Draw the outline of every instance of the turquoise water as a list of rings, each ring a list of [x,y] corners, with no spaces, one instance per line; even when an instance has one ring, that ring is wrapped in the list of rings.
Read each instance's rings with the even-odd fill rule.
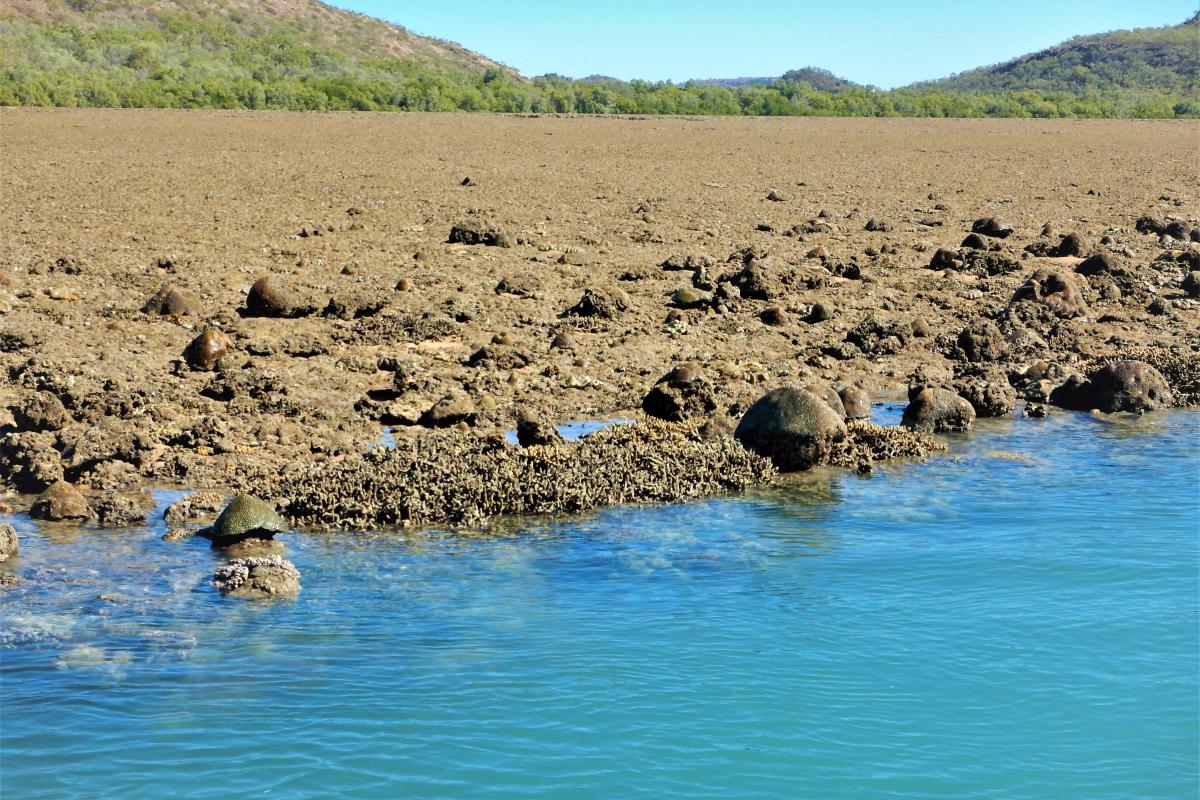
[[[873,477],[828,473],[753,496],[666,507],[612,509],[582,519],[512,523],[492,539],[431,533],[283,537],[305,587],[295,604],[259,605],[220,598],[207,582],[218,559],[202,540],[162,543],[160,528],[114,532],[40,529],[20,517],[22,584],[0,595],[0,789],[5,798],[627,798],[1184,798],[1197,796],[1200,562],[1200,413],[1177,412],[1111,422],[1076,414],[981,422],[976,435],[952,438],[948,456],[878,469]]]

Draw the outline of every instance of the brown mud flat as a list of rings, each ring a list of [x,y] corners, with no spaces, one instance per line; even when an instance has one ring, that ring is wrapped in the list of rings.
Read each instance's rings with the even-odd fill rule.
[[[665,373],[687,361],[701,365],[707,403],[685,411],[736,416],[770,387],[860,384],[871,392],[903,390],[916,370],[925,382],[950,385],[957,379],[999,380],[1038,400],[1051,382],[1119,358],[1144,358],[1167,374],[1178,405],[1198,400],[1200,306],[1186,289],[1198,245],[1187,241],[1198,214],[1200,123],[1117,121],[532,118],[478,115],[401,115],[1,109],[0,114],[0,371],[0,456],[10,488],[32,491],[60,476],[90,491],[133,490],[142,482],[221,488],[261,485],[284,469],[355,459],[390,424],[399,436],[427,436],[431,422],[458,423],[485,437],[512,428],[522,412],[553,421],[639,415],[642,399]],[[1100,274],[1070,278],[1067,292],[1014,305],[1014,295],[1038,269],[1074,275],[1080,257],[1098,253],[1115,259]],[[263,276],[275,276],[284,316],[245,316],[249,288]],[[959,250],[975,219],[1000,217],[1015,229],[1009,237],[982,239],[992,250]],[[1176,226],[1174,239],[1135,229],[1144,214]],[[206,330],[218,331],[196,355],[197,371],[183,361],[184,348]],[[491,224],[469,227],[450,244],[452,225],[475,217]],[[963,330],[987,321],[1004,337],[990,342],[991,328],[964,339]],[[1083,240],[1069,255],[1054,255],[1069,232]],[[956,257],[930,268],[940,247]]]

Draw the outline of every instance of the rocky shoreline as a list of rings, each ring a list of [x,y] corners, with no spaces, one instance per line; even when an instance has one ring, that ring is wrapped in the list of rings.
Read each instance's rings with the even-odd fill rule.
[[[967,431],[976,417],[1054,413],[1054,408],[1130,413],[1200,405],[1200,240],[1192,125],[891,121],[630,121],[468,118],[447,142],[448,121],[434,117],[361,120],[362,154],[341,148],[350,120],[316,115],[278,118],[158,113],[5,111],[4,170],[14,178],[2,205],[15,230],[0,249],[0,473],[6,510],[122,528],[145,518],[147,484],[216,491],[217,500],[195,510],[210,521],[231,494],[250,493],[267,499],[292,525],[357,528],[476,524],[496,514],[572,512],[614,503],[671,501],[742,490],[782,471],[825,464],[868,472],[880,458],[921,457],[941,446],[929,434]],[[285,154],[324,147],[339,158],[293,177],[286,193],[270,183],[263,141]],[[877,429],[862,420],[872,395],[906,390],[911,398],[903,429]],[[552,422],[619,417],[638,420],[575,443],[561,442]],[[589,147],[610,154],[604,174],[575,169]],[[86,179],[93,192],[69,208],[51,201]],[[421,134],[392,146],[399,161],[382,161],[382,133]],[[173,206],[155,206],[135,186],[175,191]],[[200,142],[228,142],[219,173]],[[102,156],[94,160],[54,160],[86,143]],[[912,148],[936,141],[957,167]],[[800,432],[774,418],[784,411],[806,419]],[[736,148],[727,159],[695,160],[715,147]],[[387,426],[397,446],[370,449]],[[522,447],[504,444],[502,433],[516,429]]]

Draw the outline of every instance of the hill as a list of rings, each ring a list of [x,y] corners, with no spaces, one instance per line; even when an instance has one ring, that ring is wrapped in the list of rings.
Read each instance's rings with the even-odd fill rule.
[[[522,81],[517,73],[492,60],[453,43],[416,35],[399,26],[312,0],[6,0],[0,6],[0,104],[166,106],[205,105],[314,108],[442,108],[437,83],[470,84],[485,75]]]
[[[863,88],[862,85],[840,78],[830,71],[810,66],[795,70],[791,70],[778,77],[763,77],[759,78],[747,77],[727,79],[704,79],[689,81],[693,85],[729,88],[739,88],[747,86],[769,86],[778,82],[797,83],[804,83],[818,90],[834,93]]]
[[[1062,44],[997,65],[978,68],[944,79],[918,84],[914,87],[963,92],[1019,92],[1023,91],[1067,93],[1083,97],[1122,93],[1176,94],[1195,98],[1200,88],[1200,13],[1177,26],[1117,31],[1074,38]]]
[[[622,81],[597,74],[578,81],[552,74],[529,80],[497,62],[452,43],[415,35],[402,27],[311,0],[0,0],[0,106],[90,106],[245,109],[475,111],[538,113],[843,116],[1064,117],[1200,117],[1200,15],[1178,26],[1085,36],[1003,64],[886,92],[848,81],[812,66],[776,77],[671,82]]]

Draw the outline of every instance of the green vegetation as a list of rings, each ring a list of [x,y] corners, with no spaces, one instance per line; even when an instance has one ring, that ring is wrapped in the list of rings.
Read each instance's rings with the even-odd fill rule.
[[[530,80],[453,44],[413,36],[404,29],[307,0],[276,16],[250,0],[227,0],[205,4],[108,2],[97,0],[15,0],[9,11],[0,11],[0,105],[261,109],[472,111],[607,114],[1002,117],[1200,117],[1197,83],[1200,24],[1195,20],[1176,27],[1081,38],[1050,51],[938,82],[885,92],[844,82],[829,83],[819,70],[796,71],[768,84],[714,85],[710,82],[676,84],[594,78],[576,81],[551,74]]]

